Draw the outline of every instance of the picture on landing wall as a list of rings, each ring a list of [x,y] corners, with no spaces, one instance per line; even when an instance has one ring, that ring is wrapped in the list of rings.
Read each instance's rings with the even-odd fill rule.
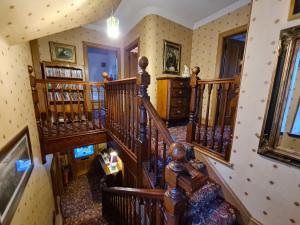
[[[292,20],[300,18],[300,0],[291,0],[290,5],[288,20]]]
[[[34,166],[31,147],[28,127],[26,127],[15,137],[5,146],[0,150],[0,224],[5,225],[9,224],[12,218],[24,191],[24,190]]]
[[[168,41],[164,41],[164,45],[163,72],[164,73],[179,75],[180,71],[181,53],[181,45],[179,44],[173,43]]]
[[[76,46],[59,43],[53,42],[49,42],[51,58],[52,61],[56,62],[60,62],[71,63],[76,64]]]

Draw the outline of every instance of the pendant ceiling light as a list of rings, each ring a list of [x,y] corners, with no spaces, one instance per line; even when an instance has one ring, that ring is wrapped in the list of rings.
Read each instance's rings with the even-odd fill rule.
[[[112,12],[110,17],[106,20],[107,26],[107,33],[108,37],[115,39],[119,36],[119,19],[112,14],[114,14],[113,7],[113,0],[112,1]]]

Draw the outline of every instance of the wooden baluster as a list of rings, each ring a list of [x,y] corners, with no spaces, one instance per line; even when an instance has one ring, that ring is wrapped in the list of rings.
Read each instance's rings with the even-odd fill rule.
[[[165,188],[165,174],[166,158],[166,150],[167,152],[166,148],[166,144],[167,143],[163,142],[163,160],[162,175],[162,179],[161,188]]]
[[[154,166],[155,182],[155,186],[159,185],[158,184],[158,140],[159,142],[158,137],[158,131],[155,127],[155,145],[154,160]]]
[[[151,158],[152,144],[152,121],[150,117],[149,118],[148,134],[148,150],[146,158],[146,160],[150,162]]]
[[[134,85],[131,85],[130,92],[131,96],[130,97],[130,106],[131,126],[131,150],[134,151],[133,149],[134,147],[134,140],[135,142],[134,135],[134,100],[133,102],[134,96]]]
[[[98,123],[99,129],[102,128],[101,121],[101,106],[100,91],[100,87],[102,86],[96,86],[97,90],[98,98],[97,102],[98,106],[98,116],[96,118],[98,119]]]
[[[52,93],[54,97],[53,99],[54,107],[54,112],[56,127],[56,134],[57,136],[60,132],[59,125],[59,120],[58,116],[59,117],[57,109],[56,93],[54,88],[53,90],[53,86],[52,88]],[[58,99],[57,99],[58,101],[60,100]]]
[[[199,87],[198,105],[198,131],[196,140],[198,144],[199,142],[200,144],[201,134],[202,119],[203,103],[203,96],[205,89],[205,84],[200,84]]]
[[[223,104],[223,106],[221,110],[221,119],[220,124],[221,128],[220,133],[221,137],[220,138],[220,142],[218,147],[218,151],[221,152],[223,151],[223,140],[224,134],[225,122],[226,112],[228,96],[228,90],[230,86],[230,83],[224,83],[223,85],[222,98],[224,99]]]
[[[47,89],[47,85],[46,83],[44,88],[43,86],[43,91],[44,97],[45,107],[46,115],[47,125],[48,129],[47,129],[50,136],[52,133],[52,126],[49,115],[49,106],[48,95],[46,94],[50,94],[51,96],[51,93],[48,93],[46,87]]]
[[[62,86],[61,88],[61,93],[60,91],[62,98],[62,105],[63,113],[64,125],[65,133],[67,129],[66,122],[66,114],[65,110],[66,112],[65,107],[65,103],[64,90]]]
[[[105,122],[104,120],[105,125],[104,123],[105,128],[110,128],[108,127],[109,125],[108,126],[109,121],[108,123],[109,119],[108,104],[108,98],[109,98],[107,94],[106,87],[104,84],[102,87],[104,98],[104,110]]]
[[[81,129],[82,125],[82,121],[81,123],[82,119],[81,110],[80,102],[80,98],[78,97],[77,99],[77,113],[78,121],[80,129]],[[79,87],[80,86],[76,85],[76,92],[77,96],[79,96],[80,96],[79,93]],[[86,88],[84,87],[83,93],[84,91],[84,96],[86,96]],[[69,97],[72,98],[73,98],[73,94],[75,96],[73,92],[71,96]],[[86,97],[85,99],[85,105],[86,103]],[[86,110],[86,107],[84,107],[85,109],[83,110]],[[73,99],[76,101],[76,98]]]
[[[92,108],[91,117],[93,129],[95,129],[95,117],[94,115],[95,111],[95,107],[94,103],[95,105],[94,94],[94,86],[90,86],[91,92],[91,104]]]
[[[125,104],[124,102],[125,112],[124,118],[125,124],[125,144],[128,148],[129,146],[129,103],[128,99],[129,101],[128,90],[128,84],[125,84],[124,89],[125,87],[124,94],[124,98]]]
[[[207,146],[207,142],[208,138],[207,139],[208,133],[209,120],[210,104],[211,94],[212,88],[212,84],[208,84],[208,96],[207,105],[206,112],[205,125],[204,140],[204,146]]]
[[[145,198],[144,201],[144,224],[147,225],[148,224],[147,221],[147,215],[150,220],[150,217],[148,216],[149,214],[149,200]]]
[[[183,220],[185,209],[186,199],[181,190],[178,186],[178,178],[183,170],[183,162],[185,159],[185,149],[182,143],[174,143],[170,145],[169,151],[172,157],[172,161],[167,165],[165,172],[166,182],[168,186],[167,192],[164,196],[164,206],[167,218],[166,225],[178,225],[183,224]]]
[[[68,92],[70,99],[70,107],[71,115],[72,129],[74,132],[74,115],[73,102],[72,97],[71,99],[70,95],[72,92],[73,91],[71,86],[69,86]]]
[[[212,127],[212,144],[211,149],[214,150],[215,140],[215,135],[216,129],[218,125],[219,114],[220,108],[220,103],[221,99],[220,98],[221,96],[222,84],[216,84],[218,85],[218,89],[216,86],[216,90],[217,100],[215,114],[214,119],[214,123]]]
[[[198,76],[200,69],[199,67],[194,67],[192,71],[192,75],[190,81],[191,93],[189,111],[189,122],[187,126],[187,132],[186,141],[192,143],[195,139],[195,117],[196,119],[195,114],[197,102],[197,84],[199,79]]]

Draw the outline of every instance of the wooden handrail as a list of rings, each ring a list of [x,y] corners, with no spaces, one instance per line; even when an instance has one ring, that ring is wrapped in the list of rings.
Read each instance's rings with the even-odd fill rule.
[[[107,85],[119,84],[128,83],[135,83],[136,79],[136,77],[130,77],[132,78],[127,78],[116,80],[115,80],[105,83]]]
[[[103,188],[104,192],[117,193],[124,195],[128,195],[132,196],[148,198],[152,199],[163,200],[164,194],[165,194],[165,190],[161,189],[142,189],[134,188],[116,187],[111,187],[109,188]]]
[[[238,83],[238,80],[235,78],[227,78],[225,79],[199,79],[197,82],[197,84],[216,84],[231,83]]]
[[[159,131],[163,139],[167,145],[170,145],[175,142],[174,141],[170,134],[170,133],[165,124],[158,114],[151,102],[147,99],[143,99],[143,102],[146,109],[148,113],[148,116],[152,119],[153,123],[153,124]]]

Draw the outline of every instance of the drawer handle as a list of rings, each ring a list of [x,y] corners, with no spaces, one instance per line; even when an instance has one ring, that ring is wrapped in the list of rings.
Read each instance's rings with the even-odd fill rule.
[[[179,110],[177,110],[177,114],[180,114],[182,112]]]
[[[181,104],[183,102],[180,100],[178,100],[178,103]]]
[[[183,92],[181,90],[177,93],[182,94]]]
[[[182,82],[179,83],[182,87],[184,83]]]

